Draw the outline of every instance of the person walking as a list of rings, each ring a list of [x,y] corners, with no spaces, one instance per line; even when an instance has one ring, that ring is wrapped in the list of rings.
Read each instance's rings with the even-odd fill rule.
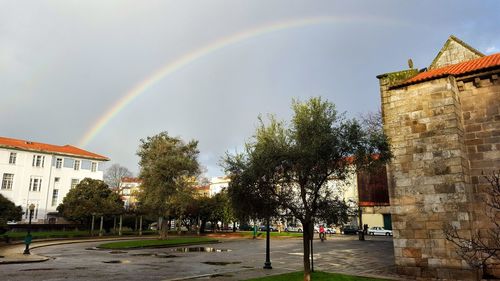
[[[325,231],[325,229],[323,225],[322,225],[320,225],[319,230],[319,235],[322,243],[326,238]]]

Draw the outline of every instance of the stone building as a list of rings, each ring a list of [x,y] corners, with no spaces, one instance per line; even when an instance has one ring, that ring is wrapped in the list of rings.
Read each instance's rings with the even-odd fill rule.
[[[453,225],[461,236],[465,237],[484,232],[493,224],[486,215],[487,209],[481,198],[489,186],[482,175],[500,170],[500,83],[498,78],[500,73],[500,53],[486,56],[455,37],[451,36],[428,68],[423,70],[411,69],[379,75],[384,129],[390,140],[394,157],[389,167],[390,199],[393,223],[395,260],[399,273],[415,276],[420,279],[474,280],[481,277],[481,272],[470,267],[456,252],[456,247],[445,239],[443,225]],[[484,270],[498,277],[498,264]]]

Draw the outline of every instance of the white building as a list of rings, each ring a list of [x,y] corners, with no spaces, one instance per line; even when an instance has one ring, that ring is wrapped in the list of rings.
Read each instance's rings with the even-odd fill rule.
[[[227,188],[229,184],[230,180],[229,177],[225,176],[220,176],[218,177],[213,177],[210,182],[209,187],[209,197],[211,197],[215,195],[216,194],[221,192],[223,188]]]
[[[22,206],[24,213],[23,220],[28,220],[28,206],[33,203],[35,207],[33,222],[48,222],[47,213],[56,212],[57,207],[71,188],[75,186],[85,177],[103,180],[104,162],[110,160],[106,157],[68,145],[61,146],[22,140],[0,137],[0,174],[1,178],[0,189],[1,194],[18,205]]]
[[[127,209],[134,207],[134,206],[137,202],[137,193],[140,192],[142,182],[139,178],[129,177],[122,177],[120,183],[119,190],[119,194],[124,202],[124,207]]]

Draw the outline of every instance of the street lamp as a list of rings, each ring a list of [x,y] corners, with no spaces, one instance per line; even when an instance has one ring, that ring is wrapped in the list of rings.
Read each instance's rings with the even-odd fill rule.
[[[35,205],[34,204],[30,204],[29,207],[29,219],[28,230],[27,234],[25,238],[25,243],[26,247],[23,253],[24,255],[28,255],[30,254],[29,245],[31,244],[32,240],[31,229],[31,225],[33,214],[35,207]]]
[[[272,267],[270,259],[270,219],[268,216],[266,226],[266,260],[263,268],[266,269],[272,269]]]

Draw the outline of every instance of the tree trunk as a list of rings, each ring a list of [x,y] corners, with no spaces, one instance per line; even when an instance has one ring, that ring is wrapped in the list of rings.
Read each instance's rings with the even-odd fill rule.
[[[310,230],[310,222],[303,222],[303,253],[304,275],[304,281],[310,281],[311,279],[311,273],[310,254],[310,246],[311,234],[309,230]]]
[[[167,220],[163,217],[160,218],[161,223],[159,224],[160,230],[160,239],[166,239],[168,236],[168,224]]]
[[[122,236],[122,231],[123,217],[124,216],[120,215],[119,220],[119,228],[118,235],[121,236]]]
[[[140,216],[139,229],[139,236],[142,236],[142,215]]]

